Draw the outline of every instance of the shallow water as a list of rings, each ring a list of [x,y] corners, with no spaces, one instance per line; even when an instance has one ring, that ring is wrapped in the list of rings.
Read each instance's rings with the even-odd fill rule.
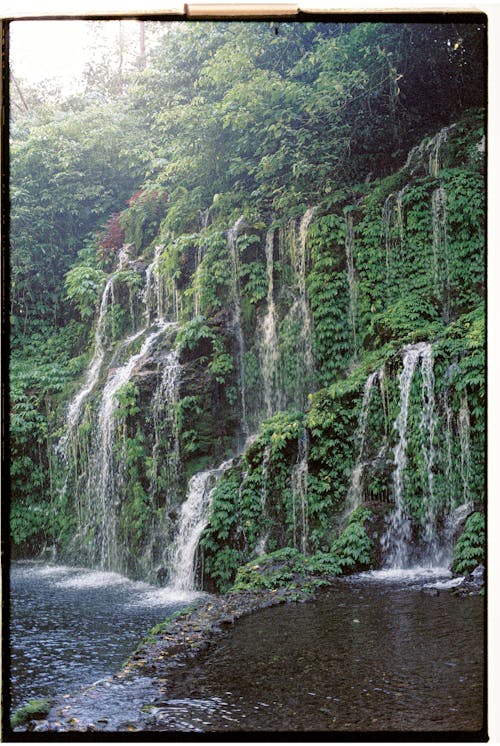
[[[311,603],[272,607],[241,619],[216,638],[207,653],[176,671],[174,687],[161,693],[160,684],[144,676],[113,683],[106,681],[72,703],[80,724],[93,722],[102,730],[129,730],[184,732],[382,732],[452,732],[469,734],[482,729],[484,688],[483,601],[481,597],[457,597],[445,588],[452,582],[449,572],[421,570],[368,573],[337,581],[332,589]],[[13,566],[13,615],[14,689],[19,701],[35,695],[74,690],[114,671],[137,644],[147,628],[187,602],[185,597],[174,601],[169,590],[159,591],[140,583],[133,583],[117,576],[30,564]],[[440,590],[429,596],[428,585]]]
[[[160,705],[157,714],[166,730],[235,731],[474,731],[482,729],[483,705],[483,603],[480,597],[459,598],[443,590],[436,596],[427,595],[422,589],[430,583],[447,582],[437,571],[431,576],[410,574],[396,579],[373,574],[338,582],[334,590],[310,604],[270,608],[238,622],[192,670],[170,699]]]
[[[73,691],[115,672],[135,649],[148,630],[173,612],[185,606],[194,598],[196,594],[182,593],[174,594],[167,589],[159,589],[144,583],[131,581],[115,573],[95,571],[33,562],[13,562],[10,574],[10,670],[12,707],[15,708],[32,698],[49,697]]]

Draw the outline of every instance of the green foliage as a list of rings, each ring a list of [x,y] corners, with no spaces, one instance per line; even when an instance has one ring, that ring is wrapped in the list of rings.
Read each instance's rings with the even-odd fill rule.
[[[207,339],[211,341],[213,334],[206,322],[205,317],[201,316],[192,319],[181,327],[177,335],[175,344],[181,351],[186,349],[193,350],[201,340]]]
[[[31,720],[36,719],[42,719],[46,717],[50,709],[51,705],[49,700],[40,698],[28,700],[27,704],[17,709],[12,716],[10,722],[12,728],[16,728],[25,724]]]
[[[344,231],[345,222],[340,215],[330,214],[318,218],[312,222],[308,237],[311,253],[311,270],[308,274],[307,284],[314,324],[314,356],[318,370],[320,384],[326,386],[336,380],[346,365],[350,346],[347,336],[348,327],[345,322],[348,312],[348,300],[347,277],[345,266]]]
[[[372,556],[373,542],[369,537],[366,531],[365,525],[373,516],[372,512],[363,508],[359,508],[353,512],[349,518],[348,524],[342,533],[333,543],[331,547],[331,553],[337,555],[340,568],[344,571],[354,572],[369,569],[372,563]]]
[[[24,322],[23,335],[28,336],[37,320],[42,319],[57,326],[60,319],[65,317],[64,294],[64,280],[85,240],[109,214],[121,206],[131,187],[137,184],[142,168],[131,156],[139,142],[135,128],[126,126],[127,116],[121,107],[88,105],[81,111],[58,112],[50,122],[35,122],[28,129],[15,131],[10,152],[11,182],[11,222],[10,226],[12,281],[12,314]]]
[[[137,252],[140,253],[151,241],[157,233],[162,219],[165,214],[166,194],[160,190],[151,189],[139,191],[127,200],[128,208],[121,213],[119,221],[121,229],[124,231],[125,239],[128,243],[133,243]]]
[[[447,468],[453,467],[452,502],[466,495],[481,501],[484,491],[484,311],[484,191],[481,154],[482,114],[473,113],[451,130],[441,149],[439,170],[429,175],[427,150],[401,170],[409,148],[450,121],[465,106],[482,104],[482,25],[362,23],[173,24],[151,53],[149,69],[137,78],[124,101],[110,101],[111,82],[96,73],[110,106],[73,102],[16,122],[11,152],[13,357],[12,376],[12,523],[15,542],[40,543],[67,533],[72,507],[56,505],[57,471],[52,453],[63,412],[84,366],[88,328],[107,272],[114,271],[117,252],[127,240],[133,262],[116,274],[105,339],[117,341],[139,325],[144,264],[152,259],[153,241],[163,247],[157,271],[181,325],[176,340],[183,375],[176,412],[185,478],[232,450],[240,434],[239,405],[242,399],[234,330],[234,281],[227,229],[242,214],[248,222],[237,238],[238,289],[244,346],[245,394],[249,427],[257,426],[262,415],[261,349],[257,338],[269,289],[264,244],[265,227],[274,229],[274,296],[279,337],[275,383],[285,401],[308,413],[280,412],[263,424],[240,464],[219,480],[202,543],[206,573],[219,588],[230,587],[238,566],[254,557],[258,547],[323,549],[331,545],[336,516],[344,507],[359,443],[356,435],[365,380],[373,370],[385,370],[367,414],[365,496],[390,498],[390,475],[374,464],[381,449],[387,457],[394,445],[402,345],[422,340],[433,341],[436,364],[436,442],[450,432],[449,464],[441,453],[433,467],[437,495],[445,501]],[[120,466],[123,542],[137,554],[156,513],[150,483],[160,491],[164,472],[153,463],[147,380],[137,380],[118,391],[116,458]],[[411,390],[405,487],[412,518],[425,519],[421,376],[417,370]],[[282,570],[281,584],[291,571],[367,567],[371,548],[360,516],[335,540],[333,553],[316,554]],[[310,204],[319,205],[307,234],[306,293],[312,314],[314,371],[305,381],[302,314],[296,312],[299,287],[294,266],[300,216]],[[291,479],[305,441],[309,443],[307,486],[299,501]],[[93,392],[79,430],[86,444],[96,410]],[[465,419],[471,415],[467,459],[460,450]],[[68,299],[86,323],[67,323],[73,314]]]
[[[210,508],[210,523],[203,533],[200,542],[204,555],[204,571],[217,585],[220,590],[227,590],[233,580],[236,569],[244,560],[245,555],[242,551],[242,533],[239,510],[239,485],[241,478],[241,470],[234,468],[228,471],[215,487]]]
[[[324,585],[328,585],[332,578],[341,573],[340,564],[334,555],[321,553],[308,557],[291,547],[286,547],[269,554],[258,558],[238,568],[234,585],[232,590],[274,590],[283,589],[294,590],[299,589],[310,592]]]
[[[131,417],[140,411],[137,402],[139,391],[137,384],[131,381],[128,381],[121,386],[115,393],[114,395],[118,403],[118,407],[115,413],[122,418]]]
[[[459,574],[466,574],[471,573],[479,564],[484,564],[485,558],[485,519],[483,513],[475,512],[468,518],[463,532],[455,546],[453,564],[453,571]]]
[[[319,545],[330,531],[331,515],[340,509],[347,494],[349,479],[354,464],[353,459],[352,439],[355,428],[355,410],[353,404],[357,398],[358,383],[347,380],[353,388],[341,394],[326,390],[319,391],[311,397],[311,407],[306,417],[306,424],[310,433],[309,478],[309,518],[311,529],[311,539],[314,546]]]
[[[83,319],[87,319],[93,316],[95,311],[99,296],[104,284],[106,276],[104,272],[89,266],[79,265],[72,269],[66,274],[65,285],[67,293],[66,297],[74,303],[80,314]]]

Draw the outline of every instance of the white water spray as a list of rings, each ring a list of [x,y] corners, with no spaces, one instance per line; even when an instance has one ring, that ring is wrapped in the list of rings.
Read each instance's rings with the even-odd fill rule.
[[[233,461],[228,460],[215,469],[210,469],[197,473],[190,479],[187,497],[182,505],[175,543],[172,549],[171,558],[171,575],[169,584],[175,591],[182,591],[193,590],[195,585],[195,569],[194,564],[197,547],[203,530],[208,525],[210,504],[216,484],[224,472],[232,465]]]

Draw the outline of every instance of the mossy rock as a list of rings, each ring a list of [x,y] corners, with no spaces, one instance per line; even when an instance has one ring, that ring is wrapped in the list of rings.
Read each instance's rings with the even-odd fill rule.
[[[310,556],[303,555],[296,548],[286,547],[270,554],[262,556],[244,565],[238,569],[233,590],[298,590],[310,592],[324,585],[328,585],[334,577],[340,573],[340,567],[336,557],[327,553],[320,553]]]
[[[46,699],[32,699],[27,702],[27,704],[17,709],[14,713],[11,719],[11,726],[13,729],[26,724],[32,720],[39,720],[46,717],[50,709],[50,701]]]

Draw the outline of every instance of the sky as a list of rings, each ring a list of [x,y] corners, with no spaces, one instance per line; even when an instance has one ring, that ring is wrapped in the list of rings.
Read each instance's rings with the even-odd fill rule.
[[[10,27],[10,54],[11,68],[15,74],[32,82],[36,82],[46,78],[61,77],[68,79],[81,75],[87,57],[86,48],[88,41],[87,23],[82,21],[18,21],[12,23]]]
[[[75,80],[82,75],[86,62],[90,61],[95,54],[92,50],[93,38],[91,28],[93,22],[74,20],[62,20],[58,21],[38,20],[36,21],[13,21],[10,25],[10,67],[15,76],[24,79],[33,84],[45,79],[57,78],[65,90],[70,89]],[[100,22],[101,34],[111,42],[115,41],[118,35],[119,21]],[[138,22],[132,21],[122,21],[123,33],[132,33]]]

